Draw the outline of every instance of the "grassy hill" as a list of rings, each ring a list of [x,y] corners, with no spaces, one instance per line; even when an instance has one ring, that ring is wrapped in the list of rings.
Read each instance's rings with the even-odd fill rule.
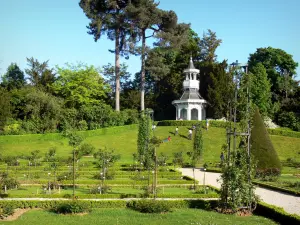
[[[58,155],[62,157],[70,156],[71,149],[68,145],[68,140],[59,134],[47,134],[41,135],[32,134],[30,135],[8,136],[0,136],[0,151],[2,155],[29,155],[30,152],[34,150],[40,150],[43,155],[51,147],[56,147]],[[90,143],[98,149],[101,148],[106,147],[110,149],[114,149],[117,153],[121,154],[121,163],[132,163],[132,153],[136,152],[137,126],[135,125],[128,126],[107,128],[91,131],[80,132],[85,138],[84,142]],[[171,135],[171,141],[162,144],[158,149],[158,153],[163,152],[168,156],[172,157],[173,152],[183,151],[184,152],[190,151],[192,147],[192,142],[186,138],[188,133],[187,127],[179,127],[179,136],[174,136],[175,127],[158,126],[155,131],[155,135],[159,136],[162,140]],[[204,143],[204,157],[203,162],[219,162],[219,156],[221,151],[221,147],[225,142],[225,128],[218,128],[212,127],[207,131],[203,131]],[[291,158],[297,161],[300,161],[300,138],[294,138],[282,136],[271,135],[271,139],[278,154],[281,161],[287,160],[287,158]]]

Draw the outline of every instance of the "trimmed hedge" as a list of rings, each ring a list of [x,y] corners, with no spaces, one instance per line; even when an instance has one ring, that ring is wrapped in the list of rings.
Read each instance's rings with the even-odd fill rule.
[[[159,126],[192,126],[200,123],[202,127],[205,127],[206,126],[205,121],[199,121],[193,120],[189,121],[185,120],[163,120],[165,121],[160,121],[156,124]],[[267,130],[270,135],[288,136],[289,137],[300,138],[300,132],[283,130],[284,129],[272,129],[268,128]],[[209,120],[209,126],[211,127],[215,127],[226,128],[226,123],[225,121],[221,121]]]
[[[43,201],[31,200],[17,200],[19,201],[11,200],[3,200],[1,201],[0,202],[0,207],[2,208],[8,206],[10,206],[14,208],[34,208],[51,209],[56,207],[62,203],[70,203],[74,201],[69,200],[50,200],[52,201],[47,200]],[[122,200],[112,200],[94,201],[90,201],[78,200],[79,203],[85,205],[90,208],[125,208],[126,206],[126,201]]]
[[[263,176],[272,175],[279,176],[281,168],[281,164],[276,151],[272,143],[263,121],[259,112],[257,108],[253,116],[253,128],[251,134],[250,140],[251,146],[251,152],[255,158],[253,159],[257,161],[257,165],[256,172]]]
[[[300,192],[284,188],[275,186],[268,184],[257,181],[253,181],[253,184],[257,184],[255,185],[269,189],[278,191],[290,194],[297,196],[299,196],[300,198]]]
[[[192,126],[197,124],[201,124],[202,127],[206,127],[206,121],[202,120],[203,121],[193,120],[189,120],[191,121],[185,120],[166,120],[162,121],[159,121],[157,125],[160,126]],[[227,124],[225,121],[221,121],[209,120],[209,126],[211,127],[215,127],[226,128]]]
[[[254,214],[269,218],[281,224],[286,224],[293,225],[300,224],[300,216],[293,214],[286,213],[282,208],[267,204],[267,203],[262,202],[258,202],[256,210],[255,209]]]
[[[300,138],[300,132],[292,131],[283,130],[279,129],[267,129],[269,134],[272,135],[287,136],[289,137]]]

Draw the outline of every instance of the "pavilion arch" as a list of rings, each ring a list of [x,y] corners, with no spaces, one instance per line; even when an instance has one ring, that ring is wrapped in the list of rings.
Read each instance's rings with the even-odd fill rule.
[[[191,110],[191,120],[198,120],[198,109],[194,108],[192,109]]]

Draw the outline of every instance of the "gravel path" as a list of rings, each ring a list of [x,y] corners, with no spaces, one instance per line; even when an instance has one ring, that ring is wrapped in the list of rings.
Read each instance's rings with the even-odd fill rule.
[[[263,188],[256,188],[255,192],[259,197],[260,195],[261,200],[269,204],[281,207],[287,212],[292,214],[296,214],[300,215],[300,197],[298,197],[283,193]],[[220,188],[220,183],[216,180],[220,179],[220,173],[205,172],[205,184],[211,185]],[[199,170],[200,169],[196,169],[195,172],[195,176],[196,178],[199,182],[199,184],[203,184],[204,180],[204,172]],[[184,175],[188,176],[193,177],[193,174],[192,169],[188,168],[181,168],[183,169],[179,169],[182,173]]]

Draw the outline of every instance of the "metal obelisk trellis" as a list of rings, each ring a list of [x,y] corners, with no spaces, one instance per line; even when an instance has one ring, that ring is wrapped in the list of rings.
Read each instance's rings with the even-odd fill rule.
[[[227,154],[228,160],[228,166],[233,165],[231,161],[231,154],[232,156],[231,147],[231,140],[233,136],[233,143],[232,150],[235,154],[236,150],[236,140],[238,136],[246,136],[247,140],[247,157],[248,177],[250,201],[248,203],[247,207],[251,212],[252,204],[252,200],[251,185],[251,166],[250,143],[250,137],[251,133],[250,120],[250,96],[249,85],[247,85],[247,102],[246,106],[247,118],[247,127],[246,132],[237,132],[237,109],[238,93],[237,95],[239,84],[239,71],[236,70],[234,73],[234,77],[233,77],[235,85],[234,96],[234,100],[233,102],[229,102],[229,116],[228,120],[230,125],[227,129],[227,142],[228,156]],[[242,68],[247,75],[248,71],[248,65],[240,65],[237,60],[236,62],[231,64],[231,66],[235,69],[240,69]],[[227,192],[228,194],[228,188],[227,186]],[[233,128],[232,125],[232,121],[233,123]]]

